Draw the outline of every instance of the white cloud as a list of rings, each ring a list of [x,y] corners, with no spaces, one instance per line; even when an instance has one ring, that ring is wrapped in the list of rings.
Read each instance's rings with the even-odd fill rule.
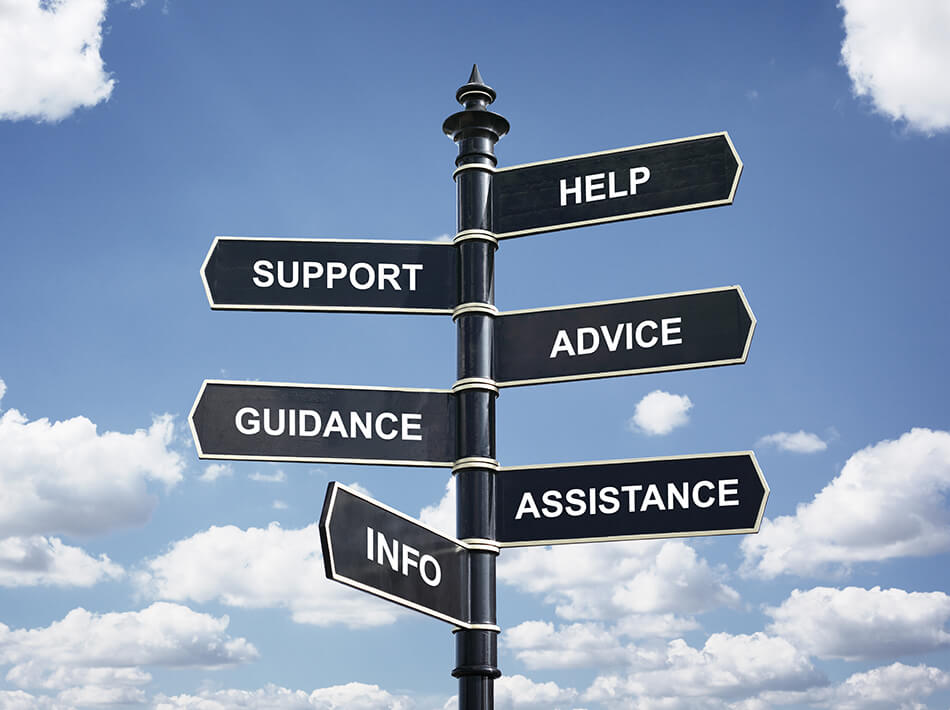
[[[227,463],[212,463],[206,467],[204,472],[197,478],[204,482],[213,482],[220,478],[233,476],[234,471],[232,465]]]
[[[950,634],[946,629],[950,616],[950,597],[942,592],[914,593],[893,589],[847,587],[843,589],[817,587],[807,591],[794,590],[780,606],[765,610],[774,619],[768,630],[786,639],[812,656],[850,660],[874,658],[892,658],[908,654],[928,652],[950,645]]]
[[[444,495],[436,505],[423,507],[419,515],[419,520],[427,525],[448,535],[454,537],[456,532],[456,483],[454,474],[447,481]]]
[[[258,657],[257,649],[243,638],[232,638],[227,633],[228,617],[215,618],[175,604],[157,603],[137,612],[92,613],[80,607],[71,611],[62,619],[44,628],[12,630],[0,623],[0,665],[12,665],[5,679],[15,687],[64,691],[60,699],[70,704],[86,704],[98,697],[97,703],[108,699],[140,702],[144,697],[138,689],[152,679],[140,666],[219,668],[252,661]]]
[[[261,689],[249,691],[232,689],[202,692],[197,695],[162,696],[156,697],[153,710],[234,710],[238,708],[245,710],[410,710],[416,706],[412,699],[404,695],[396,695],[370,684],[353,682],[315,690],[309,694],[301,690],[291,690],[270,684]]]
[[[272,508],[276,510],[284,510],[288,509],[288,505],[285,501],[277,499],[272,502]]]
[[[340,624],[352,627],[367,627],[392,623],[400,613],[397,606],[327,579],[322,558],[318,527],[316,523],[301,529],[284,529],[272,522],[267,528],[240,529],[234,526],[214,527],[172,544],[166,553],[146,562],[143,569],[135,575],[136,585],[146,597],[203,603],[214,600],[227,605],[242,608],[288,608],[295,622],[325,626]]]
[[[899,2],[883,2],[879,0],[841,0],[838,5],[845,10],[844,24],[845,36],[841,50],[842,61],[847,68],[856,95],[869,97],[877,111],[896,121],[904,121],[911,129],[927,134],[950,129],[950,83],[945,79],[950,72],[950,3],[930,0],[903,0]]]
[[[757,443],[758,446],[774,445],[781,450],[796,453],[814,453],[827,450],[827,443],[814,433],[799,430],[798,432],[779,432],[761,437]]]
[[[740,595],[722,581],[724,570],[711,568],[707,562],[697,556],[694,549],[682,541],[628,541],[599,545],[565,545],[546,548],[526,548],[506,550],[498,562],[498,579],[525,592],[544,595],[544,602],[555,604],[557,615],[568,620],[616,620],[635,614],[694,614],[737,603]]]
[[[274,483],[279,483],[287,481],[286,475],[282,470],[278,470],[271,474],[267,474],[256,472],[249,474],[248,478],[253,481],[257,482]]]
[[[744,555],[743,573],[769,578],[785,573],[820,574],[861,561],[876,561],[905,556],[927,556],[950,550],[950,517],[943,496],[950,487],[950,432],[915,429],[894,440],[886,440],[852,454],[840,474],[807,504],[799,504],[794,515],[763,520],[759,534],[745,537],[741,544]]]
[[[6,385],[2,378],[1,380],[0,378],[0,402],[2,402],[2,400],[5,394],[6,390]]]
[[[104,533],[119,527],[145,524],[156,504],[156,497],[148,490],[148,482],[155,481],[171,488],[181,479],[184,465],[181,455],[169,448],[174,439],[174,421],[171,415],[156,416],[148,430],[140,429],[131,434],[112,432],[98,433],[96,425],[83,416],[51,424],[46,418],[30,421],[16,409],[9,409],[0,416],[0,532],[0,536],[56,534],[90,535]]]
[[[513,650],[517,658],[530,669],[563,669],[592,667],[600,669],[615,667],[655,667],[662,664],[665,658],[664,647],[655,645],[642,647],[621,643],[620,638],[624,634],[619,626],[611,628],[599,623],[578,623],[556,628],[552,623],[543,621],[528,621],[504,631],[501,638],[503,648]]]
[[[692,408],[693,404],[688,396],[671,394],[661,390],[654,390],[642,398],[636,406],[634,415],[628,422],[629,428],[634,431],[641,431],[649,435],[667,435],[675,428],[685,425],[688,421],[688,411]]]
[[[79,548],[66,545],[58,538],[48,538],[40,536],[0,538],[0,587],[33,586],[70,586],[89,587],[105,579],[120,579],[124,574],[122,567],[112,562],[105,554],[96,559]]]
[[[766,691],[759,696],[757,705],[751,707],[766,709],[782,705],[810,706],[835,710],[927,710],[920,701],[938,690],[950,687],[950,674],[940,669],[922,665],[910,666],[898,662],[891,665],[853,674],[839,685],[813,688],[805,691]]]
[[[521,675],[516,674],[511,676],[503,676],[495,681],[495,710],[566,710],[573,707],[573,702],[577,695],[577,691],[572,688],[561,688],[554,682],[537,683]]]
[[[115,82],[105,70],[100,51],[102,43],[102,28],[107,5],[106,0],[4,0],[0,5],[0,82],[0,119],[20,120],[29,118],[52,122],[61,120],[80,107],[91,107],[109,98]]]
[[[812,665],[806,656],[783,639],[770,637],[764,634],[740,635],[718,633],[709,637],[702,649],[694,649],[681,639],[669,643],[662,668],[621,675],[599,675],[581,698],[586,701],[601,702],[609,708],[723,708],[717,699],[740,700],[768,690],[803,690],[825,682],[824,678]]]

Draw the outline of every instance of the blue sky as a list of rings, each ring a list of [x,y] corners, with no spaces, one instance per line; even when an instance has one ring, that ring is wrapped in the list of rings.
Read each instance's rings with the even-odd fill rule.
[[[443,316],[211,312],[197,271],[215,235],[438,240],[455,234],[454,146],[440,131],[474,62],[499,95],[493,107],[512,124],[496,151],[502,166],[728,130],[745,168],[732,206],[506,240],[497,253],[496,304],[507,311],[741,285],[758,322],[746,365],[509,389],[498,400],[498,458],[506,466],[754,449],[772,491],[759,535],[506,549],[499,558],[500,709],[950,708],[950,552],[947,284],[947,166],[950,162],[950,5],[946,2],[701,2],[412,4],[155,0],[6,0],[0,11],[0,708],[333,708],[431,710],[454,708],[454,645],[449,626],[325,580],[315,524],[328,480],[358,484],[385,503],[454,533],[452,491],[445,469],[199,461],[185,420],[203,379],[219,379],[449,389],[455,378],[455,326]]]

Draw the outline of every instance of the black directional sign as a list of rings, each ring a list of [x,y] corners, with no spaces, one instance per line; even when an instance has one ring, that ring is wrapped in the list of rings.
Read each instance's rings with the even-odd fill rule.
[[[432,242],[356,240],[268,239],[235,237],[216,237],[201,270],[209,302],[213,309],[394,312],[449,314],[457,304],[457,250],[450,243]]]
[[[599,541],[758,532],[769,490],[753,453],[749,451],[660,459],[642,459],[504,468],[496,476],[496,506],[497,538],[501,546],[541,545]]]
[[[739,286],[722,288],[623,300],[502,313],[494,320],[495,378],[499,387],[524,385],[744,363],[756,321]]]
[[[405,515],[346,486],[331,481],[328,488],[319,527],[327,577],[465,628],[471,628],[469,597],[470,554],[466,544],[444,535]]]
[[[742,164],[727,134],[724,132],[498,169],[494,174],[492,190],[493,228],[498,239],[646,216],[731,204],[738,184]]]
[[[221,381],[205,381],[193,407],[190,418],[199,458],[439,466],[450,467],[455,460],[456,418],[452,392],[443,390],[344,387],[339,386]]]

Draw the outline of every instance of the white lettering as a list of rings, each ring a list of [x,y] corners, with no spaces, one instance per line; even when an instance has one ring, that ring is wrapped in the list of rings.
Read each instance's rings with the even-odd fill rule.
[[[239,432],[245,435],[257,435],[260,431],[260,424],[257,410],[250,407],[245,407],[238,410],[235,417],[235,425]],[[247,418],[248,416],[252,417],[249,421]]]
[[[577,176],[574,180],[573,187],[569,188],[567,186],[567,182],[564,178],[560,180],[560,206],[563,207],[567,205],[567,196],[573,194],[575,199],[574,204],[581,204],[581,178]]]
[[[532,495],[530,492],[526,491],[523,495],[514,519],[519,520],[527,513],[532,515],[535,519],[539,519],[541,517],[536,504]]]
[[[630,180],[630,195],[634,195],[637,194],[637,186],[646,183],[650,177],[650,172],[648,168],[641,166],[642,167],[631,168],[629,172]]]
[[[410,434],[410,429],[414,431],[421,430],[421,423],[422,415],[418,413],[402,413],[401,440],[419,441],[423,439],[421,433],[414,433]]]
[[[587,202],[603,200],[607,198],[605,194],[595,194],[595,190],[603,190],[604,186],[604,181],[605,173],[597,173],[585,176],[585,199]]]
[[[253,285],[263,288],[270,287],[274,282],[274,277],[272,272],[273,268],[273,264],[269,261],[263,260],[258,260],[253,264],[253,269],[257,276],[252,279]]]
[[[692,497],[693,503],[700,508],[707,508],[711,506],[715,503],[715,498],[711,495],[702,501],[700,498],[700,488],[711,490],[715,489],[714,484],[707,480],[697,482],[693,488]]]
[[[387,419],[392,422],[397,422],[398,418],[392,413],[388,412],[384,412],[377,416],[375,424],[375,429],[377,436],[385,440],[392,440],[398,435],[398,431],[395,427],[388,432],[388,434],[383,432],[382,427],[382,423],[383,419]]]
[[[646,320],[639,324],[636,329],[636,343],[642,348],[651,348],[658,342],[658,338],[654,335],[651,340],[647,341],[643,340],[643,330],[648,327],[655,331],[657,329],[657,325],[654,321]]]
[[[738,479],[726,479],[718,481],[718,506],[723,507],[739,506],[739,500],[734,497],[738,495],[737,487],[739,482]]]
[[[683,341],[681,337],[675,339],[671,336],[678,335],[681,331],[681,327],[674,327],[674,324],[680,324],[682,319],[679,317],[674,318],[666,318],[661,321],[661,325],[662,345],[666,346],[671,345],[681,345]]]
[[[554,345],[549,358],[555,358],[560,351],[564,351],[567,352],[568,356],[574,356],[576,353],[570,340],[570,339],[565,330],[559,330],[556,336]]]
[[[376,271],[367,263],[361,262],[352,266],[349,273],[349,279],[354,288],[361,290],[367,290],[373,286],[376,278]],[[360,282],[357,275],[360,270],[365,271],[367,275],[367,280]]]
[[[577,329],[577,355],[583,355],[590,354],[596,351],[600,344],[600,340],[599,335],[596,329],[589,327],[582,327]],[[585,346],[584,340],[589,334],[591,343]]]
[[[441,579],[441,569],[437,560],[429,554],[425,554],[420,558],[419,569],[420,575],[425,583],[431,587],[439,586]],[[426,573],[427,565],[431,565],[435,571],[431,577]]]

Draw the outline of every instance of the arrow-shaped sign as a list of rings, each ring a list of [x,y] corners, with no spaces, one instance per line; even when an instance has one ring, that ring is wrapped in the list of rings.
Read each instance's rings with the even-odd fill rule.
[[[455,409],[453,393],[443,390],[344,387],[338,386],[222,381],[205,381],[196,399],[190,418],[199,458],[437,466],[451,467],[455,459]]]
[[[739,286],[622,300],[501,313],[494,321],[495,379],[499,387],[535,384],[745,363],[755,324],[755,319]]]
[[[319,526],[327,577],[464,628],[471,628],[469,597],[470,552],[465,543],[445,535],[353,489],[332,481],[328,488]]]
[[[503,468],[495,475],[497,538],[501,547],[721,534],[754,533],[758,531],[769,489],[753,453],[748,451],[707,455]]]
[[[732,204],[743,165],[726,132],[502,168],[495,172],[492,185],[493,229],[499,239],[614,221]]]
[[[213,309],[381,312],[450,314],[457,303],[457,250],[449,243],[413,241],[286,239],[216,237],[200,271],[209,302]]]

